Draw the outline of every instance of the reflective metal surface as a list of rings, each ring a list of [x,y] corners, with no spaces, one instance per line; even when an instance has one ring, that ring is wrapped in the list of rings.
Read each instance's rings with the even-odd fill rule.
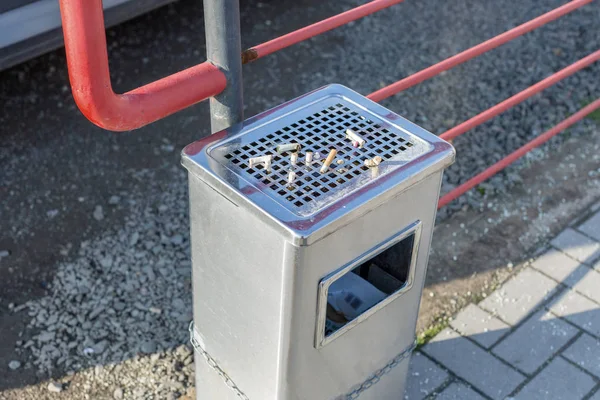
[[[242,123],[187,146],[182,153],[182,163],[190,172],[222,193],[236,204],[245,203],[252,212],[264,215],[260,218],[293,236],[298,244],[311,237],[313,242],[328,233],[324,226],[334,227],[344,215],[351,214],[361,207],[375,206],[388,199],[391,191],[398,192],[422,178],[451,164],[455,153],[451,145],[432,134],[351,90],[340,85],[329,85],[258,115]],[[275,146],[287,142],[296,142],[302,145],[298,165],[293,169],[297,177],[292,188],[288,186],[289,156],[276,154]],[[306,151],[320,152],[323,160],[332,147],[341,154],[325,174],[319,173],[316,160],[315,166],[307,169],[304,162]],[[248,158],[269,154],[274,154],[272,171],[269,175],[260,167],[248,168]],[[350,127],[368,140],[363,149],[354,149],[350,141],[345,139],[345,131]],[[375,173],[363,165],[364,160],[378,155],[384,159]],[[344,164],[338,165],[337,160],[343,160]]]
[[[355,398],[367,400],[396,400],[402,397],[409,361],[406,352],[413,344],[421,292],[424,282],[443,168],[453,161],[454,151],[450,145],[411,123],[344,87],[332,85],[306,95],[186,147],[183,153],[183,163],[189,171],[191,232],[196,360],[196,391],[201,398],[225,400],[325,400]],[[390,291],[388,297],[327,340],[314,337],[321,323],[323,299],[319,305],[319,287],[362,260],[370,258],[411,233],[415,234],[406,282],[402,288]],[[305,171],[304,156],[307,150],[315,152],[332,145],[338,147],[355,172],[339,182],[326,177],[330,190],[310,189],[311,201],[301,198],[302,204],[295,204],[298,193],[291,201],[263,181],[272,177],[241,166],[248,157],[260,156],[262,151],[272,152],[277,144],[268,142],[278,130],[282,140],[303,142],[294,173]],[[308,117],[324,110],[324,104],[351,115],[355,109],[365,118],[364,127],[351,125],[365,141],[364,148],[347,146],[342,125],[319,148],[311,136],[297,128],[308,127]],[[375,150],[375,145],[383,160],[376,174],[353,163]],[[271,167],[280,166],[286,173],[273,173],[278,185],[288,186],[289,159],[287,155],[272,162]],[[295,177],[296,190],[313,185],[306,173]],[[367,133],[385,132],[388,149]],[[298,134],[284,139],[285,126],[297,129]],[[344,167],[334,161],[327,174]]]
[[[279,204],[297,215],[304,216],[311,215],[343,196],[414,160],[431,150],[432,146],[419,138],[388,125],[377,117],[359,108],[350,102],[344,102],[335,96],[328,96],[313,104],[241,137],[223,142],[210,150],[209,155],[250,183]],[[279,144],[292,143],[299,145],[298,162],[295,166],[290,161],[290,153],[278,154],[275,150]],[[270,171],[260,165],[250,168],[248,160],[265,155],[273,155],[273,162]],[[346,138],[348,128],[353,132],[361,132],[365,140],[364,147],[353,147],[352,141]],[[376,174],[372,173],[363,161],[380,156],[383,161]],[[319,172],[325,158],[332,148],[336,150],[335,159],[325,173]],[[322,155],[316,160],[306,163],[306,152]],[[286,180],[289,171],[295,171],[296,178],[291,186]]]
[[[372,315],[386,306],[412,288],[421,233],[421,222],[419,221],[411,224],[399,233],[379,245],[375,248],[369,250],[353,261],[322,279],[319,286],[317,317],[317,324],[315,332],[315,346],[319,348],[326,345],[364,321]],[[404,239],[410,235],[414,235],[408,276],[403,286],[389,295],[382,301],[372,307],[330,335],[325,336],[326,311],[328,298],[327,296],[329,287],[334,282],[346,273],[352,273],[351,270],[366,261],[373,258],[374,256]]]

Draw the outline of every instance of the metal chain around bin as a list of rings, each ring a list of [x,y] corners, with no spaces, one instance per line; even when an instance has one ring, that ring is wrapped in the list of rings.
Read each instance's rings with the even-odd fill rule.
[[[190,342],[195,350],[197,350],[205,359],[208,364],[224,381],[227,386],[232,390],[233,390],[238,397],[244,400],[250,400],[247,395],[245,395],[232,379],[232,378],[228,376],[218,364],[214,358],[212,357],[203,349],[201,347],[194,335],[194,324],[192,320],[189,327],[190,337]]]
[[[414,342],[395,357],[387,364],[362,383],[355,389],[346,395],[343,400],[353,400],[358,399],[361,394],[380,381],[381,377],[385,376],[405,359],[410,356],[417,344],[416,339]],[[200,346],[194,335],[194,324],[192,320],[189,327],[190,337],[190,342],[194,348],[204,357],[208,364],[224,381],[229,388],[234,391],[237,396],[245,400],[250,400],[227,374],[222,369],[212,357],[204,350]]]
[[[410,356],[412,352],[416,346],[416,339],[412,344],[405,349],[395,357],[387,364],[362,383],[355,389],[346,395],[343,399],[346,400],[353,400],[358,399],[361,394],[380,381],[381,377],[385,376],[387,374],[397,366],[405,359]]]

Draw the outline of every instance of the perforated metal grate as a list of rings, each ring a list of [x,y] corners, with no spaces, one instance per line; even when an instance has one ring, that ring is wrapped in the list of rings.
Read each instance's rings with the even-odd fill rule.
[[[374,178],[373,171],[364,165],[364,161],[378,156],[383,159],[381,166],[405,152],[410,153],[422,153],[422,146],[418,149],[414,148],[416,138],[399,130],[385,127],[369,118],[367,114],[349,104],[335,103],[317,112],[311,113],[292,123],[275,130],[246,144],[231,147],[223,156],[232,169],[252,177],[251,181],[256,180],[260,190],[268,192],[293,211],[302,214],[335,193],[340,191],[365,177]],[[286,143],[297,143],[301,145],[296,166],[291,166],[290,153],[277,154],[275,146]],[[273,154],[271,173],[267,172],[262,164],[249,168],[249,158]],[[355,148],[345,135],[346,129],[351,129],[365,139],[366,143],[363,148]],[[336,158],[325,173],[319,172],[331,148],[337,150]],[[320,158],[313,161],[309,167],[304,163],[307,151],[320,154]],[[292,185],[288,185],[288,174],[291,169],[297,174]]]

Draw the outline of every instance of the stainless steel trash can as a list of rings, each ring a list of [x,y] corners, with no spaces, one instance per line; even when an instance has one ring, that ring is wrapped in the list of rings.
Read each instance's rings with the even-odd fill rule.
[[[196,387],[198,399],[216,400],[243,399],[258,400],[401,399],[414,338],[443,169],[455,160],[453,146],[392,112],[341,85],[329,85],[252,118],[240,124],[187,146],[182,153],[182,162],[189,172],[194,311],[194,323],[190,329],[196,352]]]

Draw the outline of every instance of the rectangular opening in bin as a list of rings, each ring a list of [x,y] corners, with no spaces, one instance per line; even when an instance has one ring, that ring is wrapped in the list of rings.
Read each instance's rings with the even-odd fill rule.
[[[413,282],[420,230],[420,222],[415,222],[396,236],[370,251],[337,272],[323,279],[320,284],[319,291],[319,311],[317,327],[317,348],[324,345],[363,321],[371,315],[384,307],[410,289]]]

